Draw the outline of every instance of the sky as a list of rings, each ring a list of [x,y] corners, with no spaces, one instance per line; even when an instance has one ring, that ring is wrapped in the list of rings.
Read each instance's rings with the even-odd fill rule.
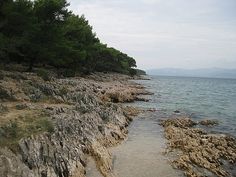
[[[142,69],[165,68],[186,68],[190,69],[203,68],[236,68],[236,0],[67,0],[70,4],[70,9],[76,14],[80,15],[84,14],[89,21],[100,40],[110,47],[114,47],[134,58],[137,62],[138,67]]]

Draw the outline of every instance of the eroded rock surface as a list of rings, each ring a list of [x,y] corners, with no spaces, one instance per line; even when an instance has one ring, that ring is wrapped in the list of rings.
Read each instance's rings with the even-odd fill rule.
[[[219,125],[218,124],[220,123],[216,120],[203,120],[199,122],[200,125],[209,126]]]
[[[219,134],[209,134],[203,130],[198,128],[194,127],[197,123],[188,118],[175,118],[162,121],[161,124],[165,129],[165,137],[168,139],[169,151],[178,150],[177,157],[173,162],[174,167],[178,168],[185,171],[185,175],[189,177],[212,176],[217,176],[221,177],[226,176],[233,176],[236,174],[231,174],[225,167],[224,169],[226,163],[232,164],[233,167],[236,162],[236,140],[233,138],[225,135]]]
[[[132,120],[132,116],[136,115],[140,111],[130,107],[124,108],[119,104],[113,102],[130,102],[138,99],[138,95],[143,94],[151,94],[144,90],[143,86],[127,81],[132,78],[124,75],[96,73],[86,78],[71,78],[59,79],[54,77],[49,81],[45,81],[33,73],[22,73],[2,71],[2,76],[0,82],[0,97],[1,103],[0,107],[1,111],[0,120],[0,177],[70,177],[86,177],[86,159],[88,155],[93,156],[96,161],[98,168],[105,177],[113,177],[111,155],[106,147],[115,145],[126,138],[128,132],[127,127]],[[13,142],[6,142],[7,137],[11,135],[6,134],[7,128],[10,128],[15,138]],[[35,112],[43,112],[47,117],[47,121],[41,123],[40,114],[36,117],[33,116]],[[14,128],[19,128],[22,127],[30,130],[24,130],[22,135],[18,135]],[[31,121],[40,122],[38,126],[29,125]],[[49,120],[53,125],[53,132],[48,124]],[[49,131],[42,132],[44,125]],[[27,120],[27,124],[25,126],[25,120]],[[32,130],[33,134],[29,134]]]

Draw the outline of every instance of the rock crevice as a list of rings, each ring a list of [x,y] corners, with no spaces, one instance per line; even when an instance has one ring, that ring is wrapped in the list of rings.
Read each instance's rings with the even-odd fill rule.
[[[129,107],[125,108],[121,105],[113,102],[124,102],[137,100],[140,94],[149,94],[141,86],[129,81],[130,77],[126,75],[97,73],[86,78],[69,78],[61,79],[53,78],[49,81],[45,81],[35,74],[29,73],[21,73],[7,72],[3,71],[4,75],[0,81],[1,101],[1,106],[7,110],[0,116],[2,128],[11,122],[15,122],[19,128],[26,127],[28,131],[19,129],[24,133],[17,135],[12,143],[16,147],[14,152],[8,143],[1,143],[6,140],[5,134],[0,134],[0,144],[0,177],[74,177],[85,177],[86,173],[87,155],[93,156],[96,161],[98,168],[105,177],[113,177],[111,155],[106,147],[115,145],[126,138],[128,132],[127,127],[134,116],[139,112],[134,108]],[[36,126],[29,123],[37,121],[43,121],[38,117],[34,116],[33,111],[41,112],[47,117],[47,121],[43,122]],[[42,127],[46,127],[45,130],[49,129],[49,121],[53,126],[53,131],[43,131]],[[26,112],[32,112],[31,117]],[[23,77],[12,77],[18,75]],[[23,124],[28,121],[27,126]],[[33,130],[34,133],[29,133]]]
[[[230,164],[235,167],[236,159],[236,140],[232,137],[220,134],[210,134],[201,129],[194,126],[198,124],[205,125],[215,125],[216,121],[205,120],[198,123],[188,118],[175,118],[162,121],[161,124],[165,130],[165,136],[168,140],[168,148],[169,152],[173,151],[177,152],[176,158],[173,162],[173,166],[184,171],[186,176],[192,177],[211,176],[217,176],[221,177],[230,176],[235,176],[229,169],[225,168],[226,164]]]

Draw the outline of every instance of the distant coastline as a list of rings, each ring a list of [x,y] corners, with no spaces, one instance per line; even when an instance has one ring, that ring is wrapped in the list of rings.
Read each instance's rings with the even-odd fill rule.
[[[146,71],[148,75],[166,76],[170,76],[187,77],[194,77],[211,78],[219,78],[232,79],[236,79],[236,69],[232,69],[216,68],[197,69],[189,69],[171,68],[162,68],[158,69],[151,69]]]

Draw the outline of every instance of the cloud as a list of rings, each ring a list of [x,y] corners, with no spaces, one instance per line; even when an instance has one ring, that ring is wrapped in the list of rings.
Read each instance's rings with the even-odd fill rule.
[[[136,59],[139,67],[143,68],[164,67],[171,67],[169,66],[188,68],[211,67],[236,67],[236,18],[236,0],[230,0],[225,1],[219,0],[136,0],[83,0],[79,1],[75,0],[70,0],[71,5],[70,7],[76,14],[84,14],[94,28],[94,30],[102,41],[127,53]]]

